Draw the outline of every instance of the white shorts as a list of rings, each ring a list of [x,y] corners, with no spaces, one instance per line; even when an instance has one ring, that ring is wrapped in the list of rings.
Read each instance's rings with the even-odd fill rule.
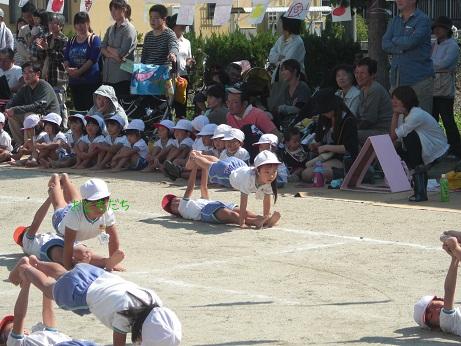
[[[30,255],[36,255],[39,259],[41,251],[41,247],[46,243],[53,239],[63,239],[55,233],[39,233],[32,237],[28,236],[28,232],[25,232],[23,239],[23,250],[25,254]]]

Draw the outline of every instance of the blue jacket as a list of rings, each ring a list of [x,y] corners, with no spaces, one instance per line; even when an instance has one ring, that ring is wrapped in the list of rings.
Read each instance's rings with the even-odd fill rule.
[[[434,75],[433,64],[431,58],[431,22],[428,16],[420,10],[416,9],[409,19],[405,22],[402,16],[397,16],[392,18],[382,39],[382,47],[384,51],[392,55],[390,81],[392,86],[413,85],[425,79]]]

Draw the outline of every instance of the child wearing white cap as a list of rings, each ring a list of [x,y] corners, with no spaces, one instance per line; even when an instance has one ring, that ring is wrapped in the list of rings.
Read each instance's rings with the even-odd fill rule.
[[[127,140],[121,149],[114,156],[111,162],[112,171],[117,172],[126,169],[141,170],[147,167],[147,161],[148,147],[146,142],[142,138],[142,134],[145,128],[144,122],[139,119],[135,119],[130,122],[125,131]]]
[[[153,290],[141,287],[118,276],[91,265],[83,263],[77,264],[71,271],[67,271],[60,264],[40,261],[35,256],[22,257],[10,274],[9,279],[15,285],[31,282],[49,298],[53,298],[58,306],[63,309],[72,311],[81,316],[91,313],[102,323],[113,331],[113,345],[124,346],[126,342],[126,334],[131,333],[132,342],[147,346],[176,346],[180,344],[182,333],[180,321],[173,311],[163,306],[160,299]]]
[[[235,128],[231,128],[224,136],[221,140],[225,142],[225,149],[221,153],[219,157],[220,160],[224,160],[230,157],[235,157],[243,161],[248,164],[250,159],[250,155],[246,149],[242,147],[245,137],[244,133],[240,130]]]
[[[445,290],[444,298],[439,298],[433,295],[422,296],[414,307],[414,321],[423,328],[440,329],[444,332],[461,336],[461,311],[459,307],[454,308],[456,287],[459,263],[461,259],[461,248],[460,244],[461,238],[461,232],[453,231],[446,231],[440,238],[443,243],[443,249],[451,256],[451,262],[446,277],[444,286]]]
[[[263,134],[257,142],[252,145],[257,146],[259,152],[266,150],[268,150],[274,153],[279,157],[277,152],[278,146],[278,137],[273,134]],[[277,187],[280,188],[284,187],[288,182],[288,170],[285,164],[282,162],[277,169]]]
[[[159,138],[156,142],[155,140],[153,151],[147,155],[147,159],[148,165],[142,172],[150,172],[163,169],[163,163],[168,155],[169,151],[174,147],[173,129],[175,125],[173,121],[167,119],[163,119],[160,123],[153,124],[157,131]]]
[[[180,119],[177,123],[173,129],[174,133],[175,140],[173,148],[170,150],[164,163],[164,174],[170,178],[174,180],[178,177],[175,175],[171,175],[171,171],[176,171],[180,172],[181,168],[184,167],[185,163],[194,143],[193,139],[189,137],[192,134],[193,128],[191,121],[184,119]],[[179,177],[181,174],[179,172]]]
[[[102,117],[98,115],[86,115],[85,119],[87,123],[85,128],[87,134],[82,137],[74,148],[76,155],[76,164],[71,168],[79,169],[83,169],[93,165],[97,158],[99,152],[96,146],[96,144],[104,142],[104,138],[103,134],[105,130],[105,125],[104,121]]]
[[[104,138],[104,142],[94,144],[95,149],[98,151],[97,160],[94,166],[89,169],[104,169],[108,168],[109,164],[114,156],[120,151],[123,146],[128,144],[126,136],[121,133],[126,126],[125,119],[119,115],[113,115],[112,117],[105,119],[106,126],[108,134]]]
[[[66,136],[61,132],[60,128],[62,120],[61,116],[55,113],[50,113],[41,119],[44,125],[44,130],[37,138],[35,142],[33,156],[34,159],[26,163],[27,168],[39,165],[44,168],[49,168],[51,164],[52,160],[58,160],[58,150],[66,144],[67,140]]]
[[[193,150],[202,150],[203,146],[203,142],[201,137],[197,136],[197,135],[203,128],[205,125],[209,124],[209,120],[206,116],[202,115],[197,115],[192,121],[193,130],[192,132],[195,137],[195,139],[194,143],[192,147]]]
[[[226,124],[221,124],[217,126],[211,139],[212,139],[213,143],[214,151],[213,155],[217,157],[219,157],[221,154],[225,149],[225,142],[221,139],[223,139],[225,135],[232,127]]]
[[[191,152],[186,168],[191,169],[196,166],[202,170],[202,175],[206,175],[210,182],[233,188],[241,192],[240,203],[240,226],[245,227],[246,212],[249,193],[256,193],[256,199],[263,199],[263,215],[271,225],[275,224],[280,218],[280,214],[276,211],[271,215],[270,211],[271,207],[271,195],[274,195],[274,203],[276,202],[277,196],[277,185],[276,180],[277,172],[277,168],[280,163],[276,155],[271,152],[266,150],[257,155],[254,162],[254,167],[249,167],[240,159],[233,157],[223,160],[219,160],[212,156],[202,154],[196,151]]]
[[[4,114],[0,112],[0,162],[10,161],[11,157],[11,153],[13,149],[11,142],[12,142],[10,135],[4,130],[5,118]]]
[[[34,145],[37,138],[40,133],[42,133],[43,128],[40,121],[40,116],[36,114],[31,114],[25,118],[23,122],[23,126],[22,130],[24,131],[24,144],[18,147],[16,154],[12,155],[12,158],[10,164],[16,166],[24,166],[28,160],[32,160],[33,158],[32,154],[34,149]],[[25,155],[29,155],[27,158],[21,159]]]

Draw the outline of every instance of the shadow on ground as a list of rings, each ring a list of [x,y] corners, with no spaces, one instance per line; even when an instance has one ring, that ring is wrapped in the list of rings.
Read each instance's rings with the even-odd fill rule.
[[[0,257],[0,267],[5,267],[10,271],[11,271],[21,257],[26,256],[21,252],[17,252],[19,253],[7,254],[1,254]]]
[[[243,341],[234,341],[221,343],[205,344],[197,344],[193,346],[233,346],[256,345],[271,344],[280,342],[280,340],[247,340]]]
[[[212,224],[201,222],[191,221],[171,216],[163,216],[159,217],[142,219],[138,221],[143,223],[160,225],[166,228],[171,229],[186,229],[189,231],[194,231],[201,234],[208,235],[216,235],[224,233],[230,232],[238,226],[232,225]]]

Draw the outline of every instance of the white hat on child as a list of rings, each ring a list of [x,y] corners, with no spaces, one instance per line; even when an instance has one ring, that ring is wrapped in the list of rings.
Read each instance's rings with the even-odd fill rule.
[[[230,128],[232,129],[228,130],[222,139],[222,140],[226,141],[236,139],[243,143],[243,142],[245,138],[245,134],[240,130],[235,128]]]
[[[432,295],[426,295],[428,296],[423,296],[414,306],[414,314],[413,316],[416,323],[423,328],[429,328],[429,327],[426,323],[425,318],[425,314],[426,310],[429,305],[433,300],[436,297]]]
[[[23,126],[22,130],[24,130],[34,128],[37,126],[40,121],[40,116],[36,114],[31,114],[25,118],[23,122]]]
[[[0,9],[0,17],[4,17],[4,13],[3,9]]]
[[[85,116],[85,120],[92,119],[96,120],[102,132],[103,131],[105,130],[105,123],[103,117],[99,116],[101,115],[93,114],[94,115],[89,115]]]
[[[69,115],[68,117],[69,121],[71,118],[76,118],[81,119],[82,123],[83,121],[84,126],[86,126],[87,122],[84,115],[78,113],[78,114]]]
[[[117,122],[122,128],[123,129],[127,126],[125,119],[119,115],[116,114],[107,119],[105,119],[106,123],[108,120],[112,120]]]
[[[88,180],[83,184],[81,185],[80,190],[81,195],[84,200],[94,201],[109,197],[110,193],[107,184],[102,180],[97,178],[93,178]]]
[[[164,307],[155,307],[150,313],[145,320],[142,326],[142,339],[141,346],[176,346],[180,344],[182,335],[182,328],[179,319],[173,311]]]
[[[210,123],[211,124],[206,124],[197,135],[198,136],[210,136],[214,135],[215,129],[216,131],[217,126],[216,124]]]
[[[167,128],[171,133],[175,125],[175,123],[173,121],[168,119],[163,119],[165,120],[160,121],[160,123],[153,124],[155,128],[159,128],[161,126]]]
[[[50,113],[48,114],[42,118],[42,121],[50,122],[58,125],[59,127],[61,124],[62,120],[61,116],[56,113]]]
[[[267,164],[281,164],[281,162],[280,162],[275,154],[268,150],[264,150],[257,155],[254,160],[254,165],[256,168],[262,165]]]
[[[277,146],[278,144],[278,138],[276,135],[272,134],[268,133],[270,134],[265,134],[261,135],[260,139],[255,143],[253,143],[253,145],[266,144],[270,144],[273,146]]]
[[[180,119],[177,123],[173,128],[175,130],[183,130],[191,132],[193,128],[191,121],[190,121],[186,119]]]
[[[209,120],[207,116],[201,115],[199,115],[192,120],[192,124],[193,128],[197,131],[201,131],[204,126],[208,124],[209,124]]]
[[[216,128],[212,138],[213,139],[223,138],[225,135],[232,127],[226,124],[220,124]]]
[[[5,115],[4,114],[0,112],[0,123],[5,123]]]
[[[133,119],[128,125],[126,129],[127,130],[136,130],[142,132],[145,130],[145,126],[144,122],[140,119]]]

